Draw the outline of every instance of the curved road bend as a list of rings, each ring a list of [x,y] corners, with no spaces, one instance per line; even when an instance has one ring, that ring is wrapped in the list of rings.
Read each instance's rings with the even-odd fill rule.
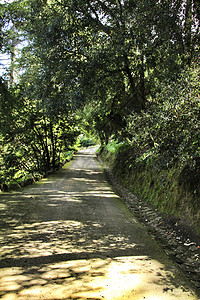
[[[148,235],[143,226],[139,224],[107,183],[101,170],[95,159],[94,150],[90,149],[79,152],[69,166],[60,171],[57,175],[16,192],[0,194],[0,240],[1,244],[0,279],[0,299],[25,299],[29,300],[48,299],[141,299],[155,300],[188,299],[198,299],[192,291],[188,283],[152,238]]]

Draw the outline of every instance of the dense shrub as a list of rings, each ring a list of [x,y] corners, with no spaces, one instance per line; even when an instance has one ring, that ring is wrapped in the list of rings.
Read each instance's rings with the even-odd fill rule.
[[[157,94],[157,98],[152,100],[148,109],[139,115],[135,114],[129,117],[127,124],[127,131],[129,135],[129,143],[137,149],[137,160],[153,160],[166,167],[178,161],[183,165],[188,164],[191,168],[195,168],[197,161],[200,156],[200,77],[200,67],[197,65],[190,70],[183,72],[176,82],[164,82],[161,87],[161,92]]]

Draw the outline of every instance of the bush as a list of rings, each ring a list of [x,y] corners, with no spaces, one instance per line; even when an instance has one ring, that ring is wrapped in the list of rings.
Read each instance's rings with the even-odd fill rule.
[[[152,101],[149,108],[141,114],[134,114],[129,117],[127,124],[127,131],[129,135],[130,144],[137,148],[137,160],[153,160],[158,162],[167,167],[177,161],[179,161],[182,165],[189,164],[192,168],[196,163],[196,158],[200,157],[200,138],[199,134],[200,130],[200,89],[199,66],[195,66],[192,70],[185,71],[176,82],[166,82],[162,84],[162,92],[157,95],[157,99]]]
[[[80,137],[79,143],[81,147],[90,147],[96,145],[96,143],[93,138],[85,137],[87,136],[83,135]]]

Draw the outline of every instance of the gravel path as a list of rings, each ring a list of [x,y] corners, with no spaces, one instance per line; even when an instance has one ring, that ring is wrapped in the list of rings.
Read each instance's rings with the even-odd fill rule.
[[[73,161],[56,175],[42,181],[36,184],[13,193],[0,193],[0,241],[1,245],[0,276],[0,295],[2,299],[111,299],[152,299],[198,299],[186,278],[176,267],[154,239],[130,212],[108,184],[99,165],[95,160],[94,149],[90,149],[79,152]]]

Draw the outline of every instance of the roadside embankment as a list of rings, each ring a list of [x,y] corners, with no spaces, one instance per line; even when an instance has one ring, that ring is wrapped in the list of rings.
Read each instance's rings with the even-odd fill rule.
[[[99,155],[104,164],[108,167],[124,187],[128,188],[132,193],[138,196],[145,202],[161,212],[175,217],[184,223],[190,226],[192,225],[199,234],[200,232],[200,173],[199,175],[191,171],[188,166],[181,168],[178,164],[168,167],[159,167],[159,164],[141,162],[137,162],[131,149],[123,149],[116,152],[109,151],[108,149],[104,149]]]

